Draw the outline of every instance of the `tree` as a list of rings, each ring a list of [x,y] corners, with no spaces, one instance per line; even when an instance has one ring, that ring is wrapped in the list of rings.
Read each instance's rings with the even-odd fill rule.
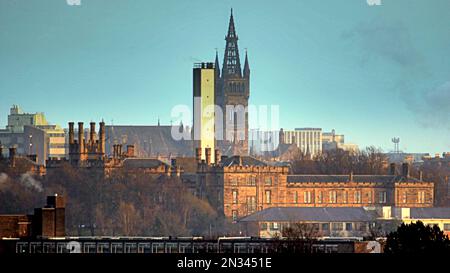
[[[345,151],[341,149],[326,151],[312,159],[307,158],[300,156],[292,161],[292,169],[294,173],[299,174],[348,174],[352,172],[355,174],[386,174],[387,170],[387,158],[381,150],[374,147],[367,147],[365,150],[356,152]]]
[[[317,239],[320,235],[318,225],[314,224],[298,222],[292,224],[288,227],[283,228],[282,232],[282,236],[287,239],[289,243],[287,245],[283,251],[291,252],[295,252],[312,253],[312,245]]]
[[[403,223],[398,227],[397,231],[391,232],[387,237],[385,248],[385,253],[395,254],[406,253],[410,254],[427,253],[450,253],[450,241],[447,235],[444,234],[437,225],[431,226],[429,225],[425,226],[420,220],[419,222],[408,224]]]

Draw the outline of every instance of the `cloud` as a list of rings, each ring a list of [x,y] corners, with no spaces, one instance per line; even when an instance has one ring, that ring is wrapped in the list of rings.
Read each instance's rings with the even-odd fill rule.
[[[424,58],[415,47],[411,37],[409,29],[401,22],[380,21],[364,22],[359,24],[350,30],[342,33],[342,39],[350,41],[359,45],[362,52],[360,63],[365,64],[375,58],[380,58],[394,65],[398,68],[400,73],[391,90],[400,96],[400,100],[405,104],[407,110],[410,111],[420,125],[425,128],[450,129],[450,80],[438,86],[430,87],[426,86],[432,75],[425,65]]]
[[[36,191],[41,192],[43,191],[42,183],[33,178],[33,176],[28,172],[21,175],[20,178],[21,183],[27,187],[34,188]]]
[[[348,40],[356,43],[360,45],[362,50],[361,63],[364,64],[374,57],[380,57],[402,67],[410,67],[418,65],[421,61],[421,57],[419,53],[415,48],[412,42],[409,31],[402,23],[398,22],[398,23],[378,21],[360,23],[351,30],[343,32],[341,36],[344,40]]]
[[[444,128],[450,131],[450,81],[445,82],[445,83],[433,88],[417,93],[408,92],[404,91],[404,101],[408,109],[413,113],[420,124],[424,127],[428,128],[432,127],[439,128]]]

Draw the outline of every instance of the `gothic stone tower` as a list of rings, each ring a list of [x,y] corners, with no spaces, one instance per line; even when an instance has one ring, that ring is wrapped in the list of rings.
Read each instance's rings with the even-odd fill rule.
[[[250,72],[247,54],[247,51],[245,57],[244,69],[241,70],[240,56],[237,42],[238,40],[234,23],[233,12],[231,8],[231,13],[227,35],[225,38],[226,43],[222,71],[220,71],[218,56],[217,51],[215,62],[215,81],[216,105],[220,106],[224,115],[222,119],[223,121],[223,141],[217,141],[218,147],[222,148],[222,154],[227,155],[248,155],[248,111],[237,113],[235,109],[246,109],[248,106],[250,78]],[[229,107],[226,106],[232,106],[234,110]]]

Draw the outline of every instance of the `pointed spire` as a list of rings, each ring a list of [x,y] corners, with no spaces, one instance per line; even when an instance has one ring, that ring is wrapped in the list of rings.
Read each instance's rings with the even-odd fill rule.
[[[215,71],[217,79],[218,78],[220,77],[220,68],[218,56],[218,51],[216,47],[215,67]]]
[[[246,49],[245,56],[245,60],[243,72],[243,76],[245,77],[249,77],[250,75],[250,71],[248,59],[247,51]]]
[[[236,33],[233,14],[231,9],[230,21],[229,22],[228,33],[225,39],[226,41],[226,45],[223,65],[222,72],[222,77],[232,76],[236,77],[241,77],[242,73],[241,72],[241,67],[239,55],[238,44],[237,46],[238,37]]]
[[[235,37],[237,38],[235,29],[233,13],[233,9],[231,7],[231,12],[228,31],[227,37],[229,38],[230,37]]]

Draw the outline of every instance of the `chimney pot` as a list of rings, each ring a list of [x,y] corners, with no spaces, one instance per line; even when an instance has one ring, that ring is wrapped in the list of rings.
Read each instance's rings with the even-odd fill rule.
[[[220,160],[220,151],[217,149],[215,149],[215,164],[219,164]]]
[[[202,153],[201,148],[196,148],[196,160],[198,163],[202,163],[201,162]]]
[[[391,163],[390,166],[389,174],[392,175],[396,175],[396,165],[395,163]]]
[[[85,145],[84,138],[84,133],[83,122],[78,122],[78,143],[79,151],[77,151],[81,154],[84,153],[84,143]]]
[[[95,143],[95,133],[96,135],[95,128],[95,122],[90,122],[90,139],[89,139],[92,144]]]
[[[402,176],[403,176],[407,178],[410,176],[409,164],[407,163],[403,163],[402,166]]]
[[[211,161],[211,148],[205,148],[205,154],[206,164],[209,165],[210,165]]]
[[[13,167],[15,167],[16,155],[16,148],[14,147],[10,147],[9,150],[10,165]]]

